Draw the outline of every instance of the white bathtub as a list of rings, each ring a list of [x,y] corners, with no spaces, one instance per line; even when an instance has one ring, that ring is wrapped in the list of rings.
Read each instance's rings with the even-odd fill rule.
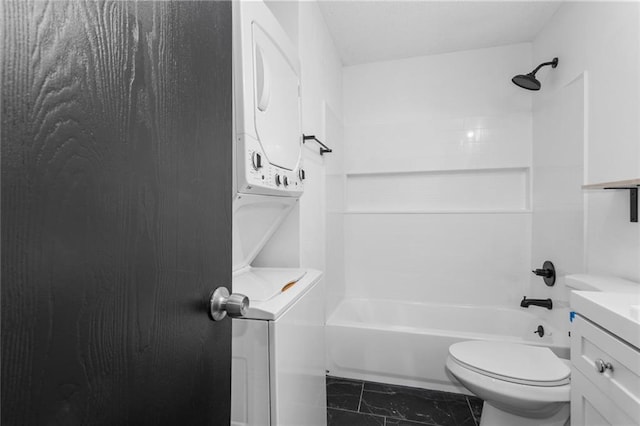
[[[328,375],[455,392],[469,393],[463,387],[453,382],[445,370],[445,362],[450,344],[466,340],[495,340],[549,346],[559,357],[569,358],[569,348],[558,344],[560,337],[550,324],[535,317],[529,309],[458,305],[428,304],[388,300],[348,299],[342,302],[328,320],[326,328],[327,362]],[[541,338],[533,332],[541,324],[545,330],[545,336]]]

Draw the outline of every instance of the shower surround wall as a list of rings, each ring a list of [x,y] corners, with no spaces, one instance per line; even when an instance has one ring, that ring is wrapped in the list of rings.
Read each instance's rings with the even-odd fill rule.
[[[554,323],[566,338],[569,327],[567,319],[569,292],[565,285],[565,275],[584,272],[622,277],[636,282],[640,281],[640,225],[629,222],[629,195],[627,191],[585,191],[580,188],[584,184],[640,178],[640,46],[640,3],[582,2],[564,4],[532,43],[534,64],[559,56],[561,64],[554,70],[541,70],[543,90],[533,96],[533,170],[532,259],[534,265],[541,265],[544,260],[552,259],[557,267],[557,283],[551,290],[540,287],[540,279],[532,277],[528,293],[535,297],[552,297],[555,310],[540,313],[541,318]]]
[[[547,229],[553,239],[543,239],[534,231],[533,248],[534,261],[542,259],[543,253],[552,250],[561,265],[558,298],[563,290],[563,272],[576,273],[581,267],[588,273],[618,276],[640,283],[640,224],[629,222],[629,191],[582,191],[579,185],[636,178],[640,176],[640,2],[568,2],[562,6],[533,42],[534,63],[557,55],[561,62],[556,70],[543,72],[543,91],[533,100],[534,122],[534,229]],[[550,155],[558,158],[550,161]]]
[[[334,192],[343,199],[330,200],[334,195],[330,192],[328,204],[343,207],[344,224],[345,297],[462,305],[517,307],[529,283],[531,232],[530,186],[532,129],[531,94],[511,84],[510,77],[531,68],[531,44],[519,44],[492,48],[345,67],[343,75],[345,147],[343,190]]]
[[[468,339],[495,339],[547,345],[566,357],[568,351],[555,326],[536,317],[540,308],[522,309],[518,304],[528,288],[531,263],[531,180],[532,116],[531,93],[512,85],[510,77],[532,68],[530,43],[500,47],[345,67],[343,73],[344,157],[328,177],[329,236],[327,257],[328,277],[339,278],[344,270],[344,282],[337,278],[327,282],[328,293],[344,294],[344,301],[336,303],[336,297],[328,297],[327,346],[327,369],[332,375],[444,390],[466,392],[451,382],[444,369],[449,344]],[[541,323],[548,332],[542,339],[531,332]]]

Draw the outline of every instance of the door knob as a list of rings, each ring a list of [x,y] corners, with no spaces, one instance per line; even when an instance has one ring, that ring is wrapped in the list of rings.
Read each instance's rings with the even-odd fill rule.
[[[221,320],[228,314],[231,318],[242,317],[246,314],[249,307],[249,298],[243,294],[234,293],[230,295],[228,291],[225,287],[219,287],[210,295],[210,305],[209,314],[211,319],[215,321]]]

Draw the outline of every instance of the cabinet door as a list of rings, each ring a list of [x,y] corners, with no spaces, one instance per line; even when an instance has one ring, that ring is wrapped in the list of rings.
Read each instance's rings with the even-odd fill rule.
[[[576,315],[572,325],[571,354],[572,365],[600,392],[615,403],[617,409],[626,413],[629,418],[640,419],[640,353],[637,349],[604,330],[580,315]],[[601,360],[611,364],[611,368],[599,373],[595,368],[596,362]],[[621,423],[624,424],[638,424],[639,420],[633,423]],[[572,390],[576,387],[572,385]]]
[[[578,370],[572,367],[571,398],[571,426],[600,426],[604,425],[627,426],[640,425],[640,418],[633,419],[627,415],[618,407],[616,403],[606,395],[591,382]]]

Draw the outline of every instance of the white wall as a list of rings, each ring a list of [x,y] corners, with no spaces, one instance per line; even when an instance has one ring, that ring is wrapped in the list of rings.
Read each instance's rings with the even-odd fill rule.
[[[326,139],[334,151],[326,159],[326,207],[327,211],[326,222],[326,259],[325,278],[327,283],[326,312],[328,317],[346,295],[344,246],[345,242],[344,233],[344,169],[343,165],[345,148],[344,143],[344,128],[341,118],[327,106],[325,113],[325,129]]]
[[[345,258],[338,255],[342,250],[343,243],[341,226],[327,210],[328,205],[335,195],[332,191],[332,178],[343,154],[342,137],[342,64],[317,3],[313,2],[300,2],[300,22],[299,26],[300,40],[299,48],[302,67],[302,87],[303,133],[316,136],[334,150],[332,154],[319,155],[319,146],[311,141],[307,143],[304,152],[305,169],[307,173],[305,193],[300,202],[300,231],[301,265],[316,268],[325,271],[326,298],[326,309],[330,312],[344,295],[344,275],[340,273]]]
[[[568,344],[568,330],[569,326],[568,301],[569,293],[565,285],[565,275],[584,272],[583,201],[582,181],[583,175],[583,158],[585,91],[585,76],[581,75],[558,90],[549,90],[547,82],[553,77],[549,74],[541,77],[543,84],[542,90],[534,95],[534,125],[533,166],[532,266],[541,267],[546,259],[552,261],[556,269],[556,284],[552,287],[546,286],[542,278],[531,275],[529,290],[527,294],[534,298],[551,298],[555,307],[551,311],[535,308],[538,315],[555,326],[561,333],[557,340]]]
[[[333,203],[344,211],[346,297],[383,298],[428,302],[517,306],[529,283],[531,218],[530,209],[530,176],[532,131],[531,94],[516,87],[510,82],[511,77],[531,68],[531,44],[521,44],[494,48],[346,67],[343,75],[345,139],[344,177],[342,181],[343,201]]]
[[[559,67],[554,70],[546,69],[539,74],[544,88],[534,99],[534,188],[546,186],[548,199],[556,202],[548,204],[540,225],[548,224],[562,233],[556,238],[566,241],[555,249],[563,272],[579,272],[583,268],[590,273],[614,275],[640,282],[640,224],[629,222],[629,191],[581,191],[580,184],[640,178],[640,2],[570,2],[563,5],[533,43],[534,64],[559,56]],[[550,153],[561,153],[553,166],[564,169],[564,180],[559,174],[554,185],[545,184],[556,172],[545,165]],[[535,233],[534,238],[533,257],[541,259],[549,243]],[[549,119],[556,114],[574,115],[569,121]],[[567,133],[581,135],[580,144],[565,138]],[[578,204],[584,215],[576,215]],[[534,207],[538,204],[534,195]]]
[[[325,125],[326,109],[333,111],[340,120],[342,115],[342,65],[317,3],[315,2],[300,2],[299,49],[302,68],[302,129],[304,134],[315,135],[328,145],[339,150],[335,140],[329,140]],[[307,142],[304,151],[304,165],[307,177],[305,184],[305,193],[300,202],[300,231],[301,265],[325,270],[326,228],[325,162],[331,160],[331,153],[320,157],[318,144]],[[331,288],[332,282],[326,281],[327,289]]]
[[[293,43],[296,48],[299,47],[299,9],[297,1],[277,0],[264,0],[264,2],[278,21]]]

